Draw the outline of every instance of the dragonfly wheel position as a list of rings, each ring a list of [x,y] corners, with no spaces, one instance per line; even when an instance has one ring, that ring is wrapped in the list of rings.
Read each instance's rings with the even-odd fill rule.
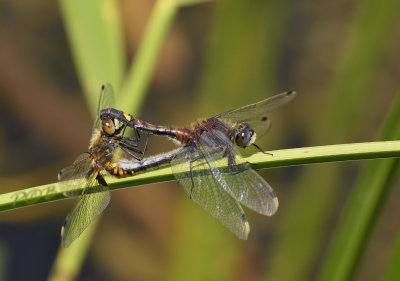
[[[291,101],[297,95],[293,90],[269,98],[256,103],[223,113],[203,121],[196,125],[193,129],[158,126],[134,118],[128,114],[113,108],[103,109],[100,113],[100,119],[117,120],[128,126],[145,133],[169,137],[181,143],[182,147],[172,152],[145,159],[139,162],[122,159],[114,163],[113,171],[122,171],[122,173],[131,174],[170,163],[175,177],[184,187],[190,198],[218,220],[241,239],[247,239],[250,228],[243,210],[241,204],[261,214],[269,216],[273,215],[278,207],[278,200],[273,190],[267,182],[248,166],[234,145],[244,148],[252,145],[261,150],[255,143],[256,137],[262,137],[270,128],[270,121],[266,114],[274,109]]]

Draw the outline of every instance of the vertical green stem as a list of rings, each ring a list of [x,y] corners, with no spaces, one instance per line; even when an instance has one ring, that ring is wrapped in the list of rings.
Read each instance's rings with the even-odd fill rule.
[[[360,175],[356,184],[350,195],[345,207],[333,240],[326,257],[319,276],[319,280],[335,280],[339,281],[351,279],[358,266],[361,256],[364,251],[375,222],[379,214],[380,207],[385,201],[388,190],[391,186],[390,184],[396,175],[396,171],[399,163],[399,159],[381,159],[368,163]],[[385,123],[381,139],[400,139],[400,130],[397,124],[400,117],[400,95]]]
[[[176,14],[178,7],[179,9],[178,1],[174,0],[160,0],[156,2],[153,12],[150,17],[148,25],[140,46],[135,57],[135,62],[129,70],[124,84],[120,94],[120,99],[122,102],[117,104],[119,109],[135,114],[138,110],[137,104],[142,104],[145,93],[147,89],[153,73],[164,41],[169,31]],[[135,101],[130,101],[130,96],[135,96]]]

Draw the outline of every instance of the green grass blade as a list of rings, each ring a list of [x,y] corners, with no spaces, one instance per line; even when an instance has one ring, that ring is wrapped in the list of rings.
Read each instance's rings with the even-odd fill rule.
[[[91,1],[61,0],[59,2],[79,79],[86,96],[87,101],[94,116],[96,112],[100,86],[103,82],[110,82],[113,86],[115,92],[118,96],[116,107],[136,115],[141,106],[160,51],[180,3],[174,0],[161,0],[157,1],[142,43],[137,54],[134,62],[124,83],[122,93],[120,93],[124,72],[125,57],[122,27],[118,1],[108,0]],[[51,280],[55,280],[59,277],[57,273],[67,274],[72,278],[78,274],[96,224],[100,220],[96,220],[84,233],[85,239],[79,239],[68,249],[62,249],[57,256],[57,260],[52,271]],[[46,202],[47,194],[54,200],[65,198],[59,190],[56,183],[28,191],[28,193],[21,192],[15,195],[25,197],[26,201],[32,203]],[[35,192],[43,192],[44,197],[36,196]],[[183,1],[187,4],[193,4],[197,1]],[[19,205],[19,199],[16,196],[15,207]]]
[[[343,217],[340,219],[338,227],[320,274],[319,280],[350,280],[356,269],[371,232],[371,230],[379,214],[379,208],[385,201],[385,197],[392,181],[399,163],[399,159],[387,159],[385,160],[379,160],[368,163],[360,175],[343,211]],[[400,129],[398,125],[398,120],[400,120],[400,96],[399,96],[388,117],[382,134],[381,139],[400,139]]]
[[[146,92],[159,56],[164,41],[169,31],[176,14],[179,7],[178,1],[174,0],[158,0],[154,7],[143,38],[136,55],[135,60],[129,70],[120,95],[121,100],[126,102],[118,103],[118,109],[135,114],[138,110],[138,104],[142,104],[145,92]],[[130,99],[132,95],[135,99],[134,102]]]
[[[104,82],[110,82],[117,94],[121,85],[124,71],[125,54],[122,27],[119,4],[117,1],[109,0],[90,1],[64,0],[60,0],[59,4],[71,51],[75,64],[78,76],[81,86],[84,91],[87,103],[93,116],[95,116],[98,102],[100,87]],[[78,239],[72,247],[67,250],[63,248],[59,251],[49,279],[55,280],[66,275],[73,279],[79,272],[90,244],[91,238],[94,235],[98,219],[85,232],[82,239]],[[32,192],[46,192],[58,186],[56,185],[50,185],[41,189],[37,189]],[[54,198],[58,196],[62,198],[62,194],[56,194]]]
[[[400,260],[400,234],[399,232],[396,243],[394,247],[393,251],[387,270],[385,274],[384,281],[395,281],[400,280],[400,266],[399,268]]]
[[[315,124],[307,135],[306,143],[343,143],[355,137],[354,132],[359,131],[359,127],[364,125],[372,95],[385,94],[371,90],[375,82],[374,77],[379,74],[379,66],[386,56],[387,42],[396,26],[397,13],[400,1],[390,0],[377,1],[375,0],[359,1],[354,8],[352,23],[346,28],[347,33],[340,35],[340,44],[342,52],[330,59],[330,67],[335,70],[331,84],[318,89],[323,90],[327,100],[325,105],[318,105],[319,110],[315,118]],[[321,249],[325,246],[326,234],[325,230],[329,229],[332,217],[336,215],[338,203],[342,201],[341,193],[346,182],[341,165],[326,165],[303,170],[293,186],[285,209],[281,209],[277,230],[278,235],[270,249],[266,262],[265,278],[284,281],[297,280],[309,280],[320,260]],[[323,188],[321,188],[321,182],[317,179],[323,179]],[[286,270],[289,263],[291,270]],[[311,204],[304,204],[304,202],[314,202]],[[301,210],[301,215],[297,214]]]
[[[245,160],[249,162],[254,169],[262,169],[267,168],[280,167],[337,161],[358,160],[400,157],[400,141],[388,141],[386,142],[374,142],[368,143],[346,144],[299,148],[271,151],[273,156],[259,152],[245,157]],[[63,191],[74,190],[77,188],[72,185],[69,189],[57,183],[39,186],[0,195],[0,211],[10,210],[31,205],[68,198],[63,195]],[[118,179],[111,177],[107,177],[107,181],[111,190],[167,181],[175,179],[169,167],[166,167],[129,177]]]
[[[210,2],[213,0],[178,0],[180,6],[189,6],[199,4]]]
[[[217,1],[211,6],[213,9],[211,25],[206,34],[206,53],[204,58],[196,96],[181,103],[186,109],[185,120],[192,120],[199,117],[213,116],[218,113],[260,100],[285,87],[278,84],[281,67],[280,63],[286,51],[283,43],[288,34],[289,19],[294,6],[292,0],[274,1],[252,1],[232,0],[230,1]],[[247,267],[242,264],[245,250],[245,244],[235,238],[209,216],[184,196],[180,196],[176,206],[176,223],[172,231],[172,241],[169,245],[168,265],[166,271],[166,280],[222,280],[244,279],[239,277]]]
[[[121,85],[124,71],[125,54],[121,18],[119,11],[118,1],[108,0],[89,1],[69,0],[60,0],[59,3],[72,54],[81,86],[84,90],[85,95],[93,117],[96,113],[100,87],[104,82],[110,82],[117,93]]]
[[[142,40],[134,59],[134,63],[131,64],[124,81],[120,94],[120,104],[117,100],[117,107],[121,110],[135,115],[143,102],[150,82],[165,40],[170,30],[178,10],[181,6],[194,5],[211,0],[158,0],[155,4],[148,23]]]
[[[80,237],[74,241],[74,243],[67,248],[60,247],[54,263],[49,276],[48,281],[71,280],[76,280],[78,276],[87,254],[87,250],[93,237],[96,232],[95,231],[100,220],[100,216],[90,224],[88,228],[84,231]]]

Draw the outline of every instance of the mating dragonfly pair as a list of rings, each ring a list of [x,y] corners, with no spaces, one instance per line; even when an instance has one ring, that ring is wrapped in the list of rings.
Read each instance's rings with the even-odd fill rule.
[[[273,215],[278,207],[278,200],[273,190],[268,183],[247,165],[235,146],[246,147],[253,145],[262,151],[254,142],[256,138],[262,136],[269,130],[271,123],[265,114],[293,99],[297,93],[292,91],[276,95],[262,101],[220,114],[199,123],[192,129],[156,126],[134,118],[128,114],[113,108],[114,104],[112,85],[104,84],[101,90],[97,116],[88,152],[83,154],[70,166],[59,172],[59,181],[65,186],[72,185],[78,187],[84,186],[80,200],[67,217],[61,231],[62,245],[67,248],[106,207],[110,200],[110,192],[104,177],[105,172],[120,177],[131,176],[143,171],[170,164],[177,181],[183,185],[189,197],[241,239],[247,239],[249,232],[249,225],[241,204],[261,214],[269,216]],[[181,147],[171,152],[150,157],[144,158],[147,149],[148,139],[150,134],[167,136],[181,143]],[[125,133],[127,128],[133,129],[133,136],[127,137]],[[67,195],[78,195],[71,192],[66,192]]]

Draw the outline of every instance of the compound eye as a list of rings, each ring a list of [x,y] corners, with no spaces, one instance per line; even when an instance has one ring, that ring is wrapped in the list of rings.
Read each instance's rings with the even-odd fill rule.
[[[110,118],[104,118],[102,121],[102,128],[105,133],[110,136],[114,135],[116,130],[115,126],[113,122]]]
[[[251,138],[250,138],[248,133],[244,131],[237,133],[235,140],[236,144],[241,147],[247,147],[249,142]]]
[[[235,138],[235,144],[241,147],[246,147],[250,145],[254,142],[255,138],[255,134],[254,132],[248,124],[241,124],[238,129]]]

